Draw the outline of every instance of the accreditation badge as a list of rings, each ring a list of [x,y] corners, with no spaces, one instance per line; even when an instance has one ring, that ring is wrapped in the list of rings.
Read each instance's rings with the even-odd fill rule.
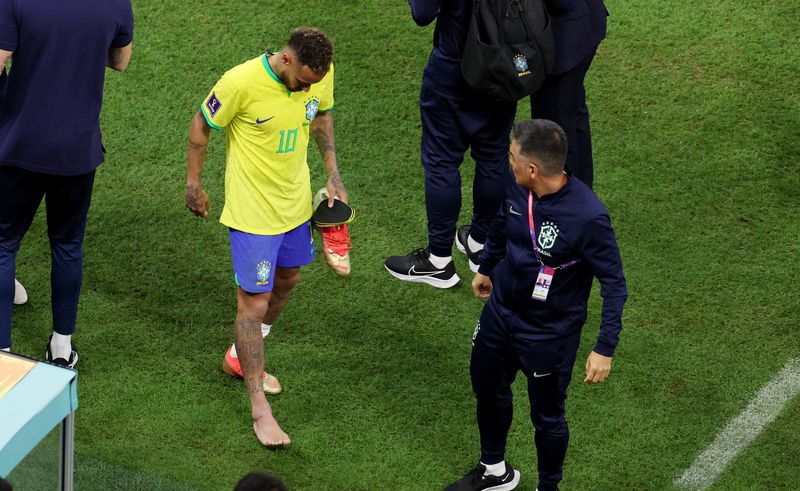
[[[552,267],[542,264],[540,267],[535,286],[531,296],[531,299],[539,301],[546,301],[555,271]]]

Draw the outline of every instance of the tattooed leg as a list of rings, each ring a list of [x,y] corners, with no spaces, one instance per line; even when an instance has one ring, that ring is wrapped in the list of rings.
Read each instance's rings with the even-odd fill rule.
[[[236,347],[246,386],[250,397],[254,430],[260,442],[266,446],[281,446],[288,445],[291,441],[286,433],[282,430],[273,416],[271,408],[264,395],[262,375],[264,366],[263,345],[260,326],[268,305],[270,297],[270,293],[250,294],[238,288],[237,293],[238,308],[235,326]]]

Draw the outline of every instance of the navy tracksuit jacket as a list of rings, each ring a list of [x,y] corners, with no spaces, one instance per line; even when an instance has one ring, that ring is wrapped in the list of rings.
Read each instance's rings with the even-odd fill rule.
[[[494,288],[490,301],[524,321],[516,334],[531,342],[548,341],[567,338],[578,334],[586,319],[589,298],[593,277],[597,277],[600,283],[603,302],[600,334],[594,351],[606,356],[612,356],[618,342],[623,305],[628,295],[617,243],[606,209],[591,189],[579,180],[571,178],[561,190],[535,201],[534,220],[540,255],[546,265],[556,267],[577,259],[579,263],[556,272],[546,301],[531,300],[531,296],[540,266],[534,254],[528,219],[528,191],[513,181],[513,173],[509,172],[505,203],[499,212],[481,257],[479,272],[491,276]],[[555,234],[555,239],[549,248],[542,247],[543,235]]]

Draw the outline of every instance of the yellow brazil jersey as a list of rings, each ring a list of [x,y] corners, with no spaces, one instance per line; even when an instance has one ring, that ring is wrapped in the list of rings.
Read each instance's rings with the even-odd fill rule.
[[[237,66],[226,72],[214,87],[201,106],[201,110],[208,124],[215,130],[226,128],[225,202],[220,222],[227,226],[244,232],[262,235],[276,235],[292,230],[310,218],[312,213],[309,167],[307,163],[310,123],[319,111],[326,111],[333,108],[334,69],[332,65],[327,75],[307,92],[290,92],[271,68],[267,59],[269,53]]]

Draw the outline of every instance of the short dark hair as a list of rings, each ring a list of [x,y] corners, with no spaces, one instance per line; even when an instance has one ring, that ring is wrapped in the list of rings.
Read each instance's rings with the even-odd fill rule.
[[[281,480],[274,476],[263,472],[250,472],[239,481],[233,491],[288,491],[287,487]]]
[[[320,75],[326,74],[330,67],[333,56],[333,48],[331,42],[320,29],[312,27],[299,27],[292,32],[288,41],[288,45],[295,53],[299,62],[310,67],[312,71]]]
[[[515,124],[512,131],[512,137],[520,146],[520,153],[536,161],[542,169],[543,175],[550,176],[563,172],[567,153],[567,140],[564,130],[555,122],[543,119],[522,120]]]

